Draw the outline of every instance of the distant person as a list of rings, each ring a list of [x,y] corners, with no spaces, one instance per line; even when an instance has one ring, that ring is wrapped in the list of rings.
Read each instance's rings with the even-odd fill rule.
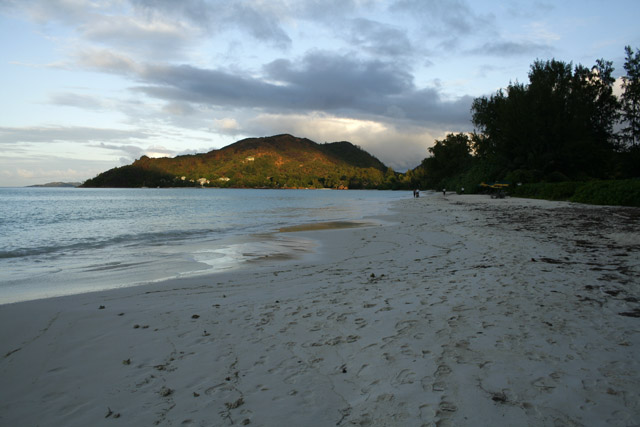
[[[413,192],[413,198],[416,198],[416,191],[418,190],[414,189]]]
[[[443,196],[446,196],[446,188],[443,188],[442,193],[443,191]]]
[[[415,197],[418,198],[419,198],[420,194],[420,193],[419,189],[416,189],[415,192]]]

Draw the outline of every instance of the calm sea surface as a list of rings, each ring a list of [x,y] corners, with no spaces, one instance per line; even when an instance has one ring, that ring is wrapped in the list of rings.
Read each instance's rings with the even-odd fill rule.
[[[312,243],[292,234],[275,232],[282,227],[316,222],[354,220],[385,213],[390,201],[410,197],[405,192],[371,191],[197,189],[86,189],[64,188],[0,188],[0,304],[26,300],[128,286],[184,276],[210,273],[236,267],[247,261],[257,260],[267,255],[287,256],[311,251]]]

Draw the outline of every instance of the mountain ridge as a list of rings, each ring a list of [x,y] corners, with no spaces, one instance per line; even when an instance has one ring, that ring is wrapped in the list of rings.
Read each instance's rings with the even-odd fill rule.
[[[393,188],[400,183],[402,175],[395,172],[371,154],[347,141],[319,144],[307,138],[299,138],[287,133],[266,137],[245,138],[222,148],[203,153],[178,156],[171,158],[151,158],[144,156],[129,165],[108,170],[85,182],[82,187],[170,187],[193,186],[251,188]]]

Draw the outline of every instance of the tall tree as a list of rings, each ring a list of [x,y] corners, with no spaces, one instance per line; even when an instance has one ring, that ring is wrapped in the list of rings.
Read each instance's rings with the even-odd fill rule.
[[[456,134],[449,134],[442,140],[436,140],[434,146],[429,148],[431,156],[423,160],[421,165],[422,175],[420,181],[420,185],[427,188],[438,188],[443,180],[453,176],[462,172],[468,168],[472,159],[471,152],[471,142],[469,136],[463,132]]]
[[[624,65],[627,75],[622,77],[622,86],[623,92],[621,97],[622,107],[622,117],[624,125],[621,135],[624,142],[631,147],[638,147],[640,144],[640,50],[636,49],[635,54],[630,46],[625,46],[626,58]]]
[[[591,70],[579,65],[573,70],[572,65],[559,61],[537,61],[531,66],[528,85],[512,84],[488,98],[482,97],[475,100],[472,107],[472,120],[480,135],[474,136],[474,146],[477,156],[489,163],[504,176],[510,171],[521,170],[538,171],[544,175],[558,174],[575,178],[586,175],[597,177],[604,175],[606,160],[613,146],[613,123],[617,116],[617,102],[612,90],[614,80],[611,76],[613,69],[610,62],[599,60]]]

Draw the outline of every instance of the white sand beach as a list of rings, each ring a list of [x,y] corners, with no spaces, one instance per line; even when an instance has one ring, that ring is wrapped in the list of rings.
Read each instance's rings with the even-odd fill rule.
[[[640,426],[640,209],[603,207],[511,198],[494,201],[486,196],[434,196],[411,199],[409,194],[379,226],[297,232],[318,241],[317,255],[297,260],[268,260],[226,273],[116,290],[0,306],[0,426],[285,426],[556,426]]]

